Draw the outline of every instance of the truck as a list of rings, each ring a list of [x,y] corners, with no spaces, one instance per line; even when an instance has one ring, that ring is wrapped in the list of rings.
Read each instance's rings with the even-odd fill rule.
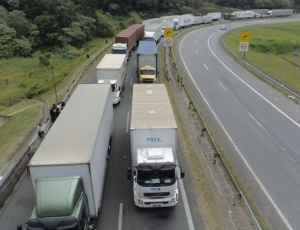
[[[130,55],[132,50],[134,50],[136,46],[136,30],[129,29],[125,29],[115,36],[115,42],[112,47],[111,52],[111,54],[126,54],[129,59],[129,57]]]
[[[136,32],[136,44],[138,45],[140,40],[142,40],[144,36],[145,25],[141,24],[135,24],[131,26],[126,29],[135,30]]]
[[[125,87],[126,67],[126,58],[127,58],[125,54],[106,54],[96,67],[97,83],[102,84],[109,84],[111,85],[112,95],[112,103],[115,104],[119,104],[121,99],[121,97],[120,96]]]
[[[146,41],[153,41],[158,42],[160,38],[162,35],[162,23],[158,24],[152,24],[148,26],[145,27],[145,31],[143,40]]]
[[[287,17],[293,15],[293,10],[291,9],[278,9],[276,10],[272,10],[268,11],[269,18],[270,17]]]
[[[249,19],[253,19],[255,15],[253,11],[236,11],[238,12],[233,12],[230,16],[230,20],[236,20]]]
[[[212,22],[212,15],[205,15],[204,14],[203,19],[204,24],[211,24]]]
[[[54,229],[75,230],[88,230],[93,229],[91,222],[97,217],[100,211],[106,168],[109,157],[110,146],[113,130],[113,109],[111,101],[111,88],[109,84],[80,84],[76,89],[66,105],[64,109],[55,122],[28,164],[28,170],[35,193],[36,199],[36,205],[27,223],[27,230]],[[18,230],[23,227],[18,226]]]
[[[193,26],[194,22],[194,16],[190,14],[185,14],[187,15],[180,15],[180,16],[173,19],[174,26],[174,30],[181,30],[179,29],[184,28],[188,27]]]
[[[212,21],[219,21],[217,20],[221,19],[221,12],[212,12],[214,13],[209,13],[206,15],[211,16],[212,16]]]
[[[194,25],[197,25],[204,24],[204,17],[199,16],[195,16],[194,21]]]
[[[153,24],[159,24],[163,22],[163,19],[161,18],[152,18],[154,19],[150,19],[142,21],[142,24],[146,26],[144,27],[147,27]]]
[[[158,55],[156,44],[154,41],[141,41],[138,49],[137,56],[137,71],[138,79],[139,83],[157,83],[158,67],[157,63],[158,59],[157,55]]]
[[[135,205],[142,208],[154,208],[175,206],[178,202],[179,198],[178,179],[184,178],[185,174],[182,170],[181,166],[177,165],[177,126],[168,95],[166,88],[164,84],[134,84],[133,87],[130,132],[132,166],[127,169],[127,178],[133,181],[133,196]]]

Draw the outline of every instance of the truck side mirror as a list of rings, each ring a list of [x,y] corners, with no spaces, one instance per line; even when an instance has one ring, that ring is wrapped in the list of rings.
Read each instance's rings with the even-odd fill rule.
[[[127,169],[127,179],[130,180],[131,180],[132,172],[132,170],[129,166]]]
[[[185,172],[181,172],[181,179],[185,177]]]

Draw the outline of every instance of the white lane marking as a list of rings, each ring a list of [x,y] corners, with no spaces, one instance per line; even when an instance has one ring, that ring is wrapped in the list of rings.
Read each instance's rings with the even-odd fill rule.
[[[261,127],[264,131],[265,129],[261,123],[256,120],[254,116],[250,113],[248,111],[248,115]]]
[[[204,64],[204,67],[208,70],[209,70],[207,66]]]
[[[200,90],[194,79],[188,69],[183,59],[181,59],[190,77],[197,89],[201,96],[203,97],[204,101],[210,109],[216,119],[221,127],[228,137],[237,151],[239,155],[244,162],[255,179],[272,204],[284,222],[287,226],[289,230],[293,230],[293,229],[279,208],[266,189],[260,180],[256,175],[254,171],[240,151],[237,147],[233,140],[213,110]],[[232,71],[214,54],[209,45],[209,41],[210,39],[215,33],[209,37],[208,44],[209,49],[219,62],[230,72],[239,79],[246,85],[260,96],[269,103],[281,113],[286,116],[287,116],[270,102],[261,95],[241,79]],[[181,40],[180,45],[180,52],[181,50],[182,43],[187,35],[185,35],[185,37]],[[299,128],[299,124],[292,120],[293,123],[297,124]],[[189,35],[193,33],[193,32],[189,34]]]
[[[228,90],[225,88],[225,85],[224,87],[220,81],[219,83],[224,90]]]
[[[198,54],[197,50],[195,50],[195,53]]]
[[[189,206],[187,199],[186,193],[184,187],[182,180],[183,179],[179,179],[178,181],[179,185],[182,198],[187,220],[189,228],[189,230],[194,230],[194,227]],[[180,175],[179,167],[177,167],[177,175]],[[176,158],[176,163],[178,166],[178,161]]]
[[[197,41],[194,41],[194,45],[196,42]]]
[[[127,118],[126,127],[126,134],[128,132],[129,126],[129,121],[130,113],[128,110],[127,114]]]
[[[123,208],[123,203],[120,203],[119,210],[118,226],[118,230],[122,230],[122,222]]]

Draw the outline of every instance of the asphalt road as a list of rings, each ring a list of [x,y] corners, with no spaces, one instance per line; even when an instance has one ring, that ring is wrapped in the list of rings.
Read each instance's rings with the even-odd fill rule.
[[[191,230],[198,229],[204,229],[204,224],[195,201],[196,199],[193,189],[190,177],[179,147],[178,158],[180,164],[186,172],[186,177],[182,182],[180,187],[180,200],[176,207],[159,209],[143,209],[135,207],[133,200],[132,189],[132,181],[127,180],[127,167],[131,167],[130,146],[130,118],[132,87],[132,83],[137,83],[136,68],[136,52],[133,52],[127,65],[125,90],[122,92],[120,104],[114,107],[114,132],[112,142],[111,157],[108,165],[102,200],[102,204],[100,214],[96,221],[97,229],[114,230],[121,230],[172,229],[177,230],[187,229]],[[16,229],[16,226],[26,222],[31,214],[35,204],[35,197],[30,178],[24,175],[19,184],[2,210],[0,216],[1,230],[7,230]],[[85,83],[92,84],[96,83],[96,73],[94,70]]]
[[[220,38],[225,32],[218,26],[213,26],[207,29],[200,29],[185,36],[180,43],[178,50],[181,56],[181,67],[185,68],[186,82],[190,88],[196,101],[203,109],[216,136],[222,144],[232,162],[265,216],[269,220],[272,229],[300,229],[300,197],[299,193],[300,187],[300,180],[299,176],[300,168],[300,107],[274,89],[262,82],[245,70],[224,52],[220,44]],[[264,20],[234,23],[227,23],[230,29],[239,26],[249,26],[254,23],[283,22],[283,21],[300,20],[295,18],[275,20]]]

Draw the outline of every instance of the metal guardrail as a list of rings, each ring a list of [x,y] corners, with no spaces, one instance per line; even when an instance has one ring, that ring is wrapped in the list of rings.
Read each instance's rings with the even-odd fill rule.
[[[216,144],[213,139],[211,134],[206,124],[205,123],[203,118],[199,112],[196,106],[193,107],[195,107],[195,111],[202,122],[206,130],[208,135],[211,140],[215,150],[216,150],[217,154],[216,154],[218,158],[219,158],[225,169],[237,192],[238,197],[239,197],[244,205],[245,209],[247,210],[248,214],[257,230],[261,230],[261,228],[247,201],[245,197],[234,178],[222,156]],[[184,81],[184,77],[179,72],[178,68],[175,68],[175,71],[177,71],[178,76],[178,80],[179,78],[183,79],[181,83],[187,93],[189,98],[191,102],[195,105],[197,104],[192,98],[184,82]],[[174,42],[178,37],[180,34],[175,35]],[[173,58],[175,59],[175,54]],[[171,51],[174,52],[174,51],[175,50]],[[167,57],[167,56],[168,55],[164,56]],[[176,59],[175,62],[176,64]]]
[[[30,159],[34,152],[32,146],[37,147],[41,141],[37,134],[36,134],[30,142],[28,148],[24,151],[25,152],[16,158],[11,164],[9,169],[5,172],[0,181],[0,208],[1,208],[11,193],[12,190],[24,172]],[[109,43],[105,48],[91,58],[86,65],[85,65],[77,76],[67,93],[61,102],[65,102],[70,96],[73,90],[82,76],[91,64],[101,55],[107,51],[107,49],[111,47],[113,43]],[[50,118],[47,123],[43,125],[43,130],[45,133],[50,130],[52,123]],[[35,130],[31,132],[35,132]]]

